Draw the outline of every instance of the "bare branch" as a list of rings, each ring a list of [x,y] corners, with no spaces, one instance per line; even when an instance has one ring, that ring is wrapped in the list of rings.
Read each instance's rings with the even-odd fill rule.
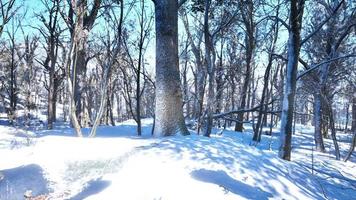
[[[337,12],[338,10],[344,2],[344,0],[342,0],[336,7],[330,15],[331,16],[329,16],[322,22],[319,25],[316,29],[305,38],[301,41],[300,46],[301,46],[312,37],[329,21]]]
[[[341,59],[352,57],[356,57],[356,55],[354,54],[349,54],[351,55],[341,56],[327,60],[317,64],[313,66],[301,73],[297,76],[297,80],[308,74],[312,71],[325,64]]]

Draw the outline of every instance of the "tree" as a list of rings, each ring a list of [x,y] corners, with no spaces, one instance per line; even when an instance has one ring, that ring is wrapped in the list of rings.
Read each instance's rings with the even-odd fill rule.
[[[356,144],[356,84],[354,84],[353,87],[352,107],[352,124],[351,131],[353,136],[352,137],[350,147],[347,154],[344,159],[345,162],[349,159],[354,151]]]
[[[240,9],[242,20],[245,30],[245,45],[244,43],[246,53],[245,58],[246,68],[244,76],[244,80],[241,93],[240,102],[240,109],[245,109],[246,105],[246,100],[248,93],[248,88],[250,84],[252,67],[253,56],[255,48],[256,43],[255,38],[255,27],[256,25],[254,19],[254,3],[252,0],[250,1],[241,1],[239,10]],[[243,127],[244,113],[238,113],[237,117],[237,121],[235,127],[235,131],[243,132]]]
[[[118,4],[120,5],[120,14],[118,19],[115,15],[109,12],[115,10],[109,9],[107,13],[106,19],[108,24],[113,24],[114,30],[114,40],[110,42],[110,33],[108,28],[106,39],[106,51],[105,60],[100,60],[99,57],[99,62],[103,69],[103,79],[101,85],[100,92],[101,90],[100,106],[98,111],[92,128],[90,132],[89,137],[94,137],[96,134],[96,130],[104,113],[104,109],[107,105],[107,101],[106,101],[108,94],[107,88],[109,79],[112,71],[112,67],[117,60],[116,59],[121,49],[122,34],[123,14],[124,7],[123,0],[118,0]]]
[[[297,70],[299,54],[300,50],[301,36],[300,34],[302,26],[302,20],[305,0],[291,0],[290,3],[289,26],[288,51],[288,58],[285,84],[284,87],[283,99],[283,103],[280,132],[281,132],[280,138],[279,157],[285,160],[291,160],[291,149],[292,127],[294,105],[296,86]]]
[[[268,49],[268,61],[263,80],[264,83],[261,96],[261,101],[260,101],[262,105],[265,104],[266,97],[268,90],[268,84],[270,76],[272,66],[273,62],[273,56],[276,46],[278,35],[279,28],[278,23],[279,22],[275,21],[272,26],[272,30],[271,43]],[[256,128],[255,126],[254,131],[253,140],[259,142],[261,139],[262,131],[263,123],[262,125],[263,115],[264,115],[263,110],[267,111],[267,107],[261,106],[259,110],[259,115],[258,113]],[[276,15],[278,18],[280,10],[279,5],[277,5],[276,11]],[[268,101],[268,96],[267,99]]]
[[[6,31],[8,38],[7,56],[5,57],[6,61],[7,76],[8,77],[7,83],[5,87],[9,100],[9,106],[7,109],[7,113],[10,120],[10,124],[13,124],[16,117],[17,103],[18,105],[19,98],[18,98],[20,90],[18,83],[19,78],[20,74],[19,71],[20,61],[22,58],[18,57],[23,55],[18,54],[19,44],[18,46],[16,35],[20,28],[20,24],[21,18],[15,17],[12,21],[10,28]]]
[[[64,77],[63,69],[58,68],[57,63],[58,54],[60,46],[60,37],[63,32],[59,25],[60,21],[60,0],[44,0],[43,3],[46,9],[47,17],[43,14],[37,15],[39,19],[42,23],[42,27],[36,28],[40,33],[43,37],[45,41],[44,49],[46,50],[46,57],[44,61],[38,61],[44,67],[48,74],[48,79],[47,83],[46,88],[48,92],[47,117],[47,129],[53,129],[53,124],[56,120],[56,106],[57,94],[59,90],[60,85],[65,76]]]
[[[11,19],[15,14],[19,7],[14,7],[16,0],[0,0],[0,21],[1,19],[0,28],[0,39],[3,32],[5,26]]]
[[[187,34],[193,55],[195,60],[194,65],[195,63],[195,69],[192,69],[194,78],[194,107],[193,105],[194,116],[197,121],[197,131],[199,135],[202,122],[203,105],[205,92],[205,86],[206,78],[207,74],[206,69],[203,64],[204,63],[203,59],[204,59],[200,49],[203,41],[203,31],[201,31],[200,22],[198,22],[195,28],[196,32],[194,36],[191,30],[190,30],[188,17],[185,9],[181,9],[182,20]],[[197,41],[193,39],[197,37]],[[195,16],[196,18],[199,16]]]
[[[75,42],[76,61],[73,69],[71,70],[76,73],[72,73],[74,82],[73,81],[74,91],[74,98],[76,109],[76,115],[79,121],[79,124],[81,124],[83,115],[81,97],[82,99],[82,90],[85,83],[85,79],[87,60],[86,55],[87,57],[86,48],[90,30],[92,29],[98,13],[101,4],[101,0],[94,0],[91,10],[89,10],[88,1],[86,0],[71,0],[69,2],[68,15],[66,16],[62,13],[64,19],[65,19],[68,26],[71,34],[72,42]]]
[[[188,135],[189,132],[185,124],[183,113],[182,92],[180,86],[180,78],[178,56],[178,8],[179,8],[177,0],[155,0],[156,39],[156,96],[155,119],[154,136],[167,136],[179,133],[183,135]]]
[[[134,112],[131,105],[129,107],[133,117],[137,124],[137,133],[139,136],[142,134],[141,121],[142,96],[145,88],[145,84],[141,87],[142,78],[141,78],[144,71],[144,59],[145,47],[149,42],[149,34],[152,28],[153,16],[149,16],[148,17],[144,0],[139,2],[140,6],[135,9],[138,19],[138,28],[136,26],[135,29],[136,31],[138,29],[138,37],[134,39],[133,43],[136,48],[134,48],[136,54],[138,52],[138,59],[136,60],[132,52],[130,52],[128,44],[126,37],[125,36],[124,42],[124,46],[128,57],[128,61],[135,75],[134,75],[136,86],[134,94],[136,103]],[[132,103],[131,101],[128,103]],[[137,40],[137,45],[136,43]]]

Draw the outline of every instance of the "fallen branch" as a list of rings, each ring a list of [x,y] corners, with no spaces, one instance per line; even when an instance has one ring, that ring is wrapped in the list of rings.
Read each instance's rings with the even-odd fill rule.
[[[213,119],[222,118],[228,115],[240,113],[251,112],[257,111],[260,107],[272,104],[273,102],[277,100],[278,99],[275,99],[270,102],[265,104],[262,104],[252,108],[246,109],[235,110],[223,113],[215,114],[212,116]]]

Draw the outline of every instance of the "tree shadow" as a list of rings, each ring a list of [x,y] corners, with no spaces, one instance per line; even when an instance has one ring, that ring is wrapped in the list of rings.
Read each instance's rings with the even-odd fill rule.
[[[263,200],[272,197],[272,194],[271,194],[260,189],[261,188],[254,187],[239,181],[232,178],[224,171],[220,170],[216,171],[204,169],[199,169],[191,172],[191,176],[195,179],[203,182],[215,184],[223,188],[228,191],[238,195],[247,199],[256,199]]]
[[[99,179],[97,180],[93,180],[89,182],[88,181],[88,186],[78,194],[75,196],[70,199],[72,200],[81,200],[85,198],[98,193],[102,191],[106,188],[110,186],[111,182],[112,181],[103,180]]]
[[[31,165],[27,165],[5,170],[0,171],[0,199],[24,199],[23,195],[27,190],[31,190],[33,195],[35,196],[49,193],[48,185],[48,181],[44,177],[42,168],[40,166],[33,164],[29,164]]]

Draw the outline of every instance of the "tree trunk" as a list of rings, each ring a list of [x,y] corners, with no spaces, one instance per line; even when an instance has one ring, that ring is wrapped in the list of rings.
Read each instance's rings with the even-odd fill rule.
[[[314,129],[315,127],[314,134],[314,138],[316,149],[316,151],[325,152],[324,141],[323,143],[322,126],[322,113],[321,98],[321,94],[315,94],[314,97]]]
[[[209,11],[211,3],[211,0],[205,0],[204,26],[204,32],[205,52],[205,56],[207,68],[208,76],[208,93],[207,106],[206,110],[207,118],[205,122],[204,132],[204,136],[209,137],[211,133],[213,125],[213,120],[212,116],[214,111],[215,103],[214,81],[215,75],[215,67],[214,50],[212,38],[210,34],[208,21],[209,17]]]
[[[352,101],[352,125],[351,130],[353,134],[351,142],[350,147],[346,156],[344,160],[346,162],[351,156],[355,148],[356,142],[356,92],[356,88],[354,88],[353,96]]]
[[[195,93],[196,99],[195,97],[194,111],[195,109],[194,116],[196,120],[197,118],[197,131],[198,135],[200,133],[200,129],[202,122],[202,118],[203,106],[205,90],[205,85],[207,73],[206,70],[203,65],[201,53],[200,46],[202,39],[202,32],[198,32],[198,43],[195,43],[189,29],[189,23],[186,13],[183,12],[183,18],[182,16],[184,26],[187,33],[188,38],[190,42],[191,48],[195,59],[196,71],[194,74],[194,79]]]
[[[72,17],[71,21],[73,21],[73,14],[75,13],[76,17],[75,24],[73,24],[74,29],[75,30],[71,29],[73,37],[76,43],[75,47],[76,57],[76,61],[75,65],[72,69],[72,75],[76,75],[72,78],[74,86],[74,102],[76,109],[76,115],[80,125],[82,122],[83,115],[82,106],[82,94],[85,82],[86,67],[87,63],[86,58],[86,48],[90,30],[91,30],[96,19],[101,2],[101,0],[94,0],[93,5],[91,10],[88,9],[87,0],[80,0],[78,1],[74,1],[74,4],[70,3],[72,8],[69,10],[73,13],[67,14]],[[90,13],[90,15],[87,14]]]
[[[348,131],[348,127],[349,115],[349,110],[350,104],[349,103],[347,104],[345,110],[346,108],[346,116],[345,125],[344,132],[346,133]]]
[[[82,35],[80,36],[80,42],[76,49],[77,55],[77,60],[76,64],[73,69],[74,72],[71,73],[76,75],[73,77],[74,81],[74,100],[76,108],[76,115],[78,119],[80,125],[83,126],[82,122],[83,117],[82,104],[82,92],[84,85],[85,81],[86,67],[86,52],[85,47],[87,42],[88,36],[82,33],[77,33]],[[81,30],[79,31],[83,31],[85,30]]]
[[[219,64],[217,68],[216,81],[216,112],[214,113],[220,113],[222,110],[223,97],[224,87],[223,72],[224,74],[223,63],[223,39],[221,40],[220,53],[219,60]],[[220,119],[217,119],[218,126],[220,129],[221,124]]]
[[[178,133],[185,135],[190,134],[185,124],[183,113],[182,92],[180,86],[180,78],[178,56],[178,4],[177,0],[155,0],[155,7],[156,31],[156,95],[155,118],[154,136],[169,136]]]
[[[292,129],[293,116],[294,106],[296,87],[296,81],[298,61],[300,49],[300,39],[301,41],[300,33],[302,25],[302,19],[304,7],[304,0],[290,0],[290,13],[289,22],[290,26],[288,42],[288,59],[286,73],[286,78],[284,87],[283,102],[281,121],[279,157],[285,160],[291,160],[291,151]]]
[[[54,102],[54,70],[50,70],[49,79],[48,97],[48,105],[47,122],[47,128],[49,129],[53,129],[54,115],[54,107],[53,107],[55,103]],[[52,64],[51,65],[52,67]]]
[[[83,136],[79,122],[77,118],[76,111],[76,107],[74,101],[74,94],[73,87],[74,89],[73,82],[74,82],[71,78],[68,70],[75,67],[76,58],[75,47],[75,43],[73,40],[71,46],[69,53],[69,57],[67,61],[67,78],[69,98],[70,104],[70,108],[69,108],[71,123],[73,126],[76,132],[78,137],[83,137]],[[75,74],[72,74],[72,77],[75,77]]]
[[[246,105],[246,100],[248,92],[248,88],[250,84],[252,65],[252,59],[255,46],[255,23],[253,17],[254,11],[254,6],[252,1],[248,1],[250,2],[246,2],[246,7],[242,7],[241,10],[243,10],[243,22],[246,29],[245,37],[246,55],[246,66],[245,77],[241,94],[240,102],[240,109],[245,109]],[[244,113],[242,112],[237,115],[237,120],[238,120],[235,125],[235,131],[242,132],[243,130]]]
[[[335,155],[337,160],[340,160],[340,153],[339,146],[337,142],[336,134],[335,123],[332,108],[329,102],[328,104],[328,109],[330,124],[331,132],[332,132],[331,134],[335,150]]]

